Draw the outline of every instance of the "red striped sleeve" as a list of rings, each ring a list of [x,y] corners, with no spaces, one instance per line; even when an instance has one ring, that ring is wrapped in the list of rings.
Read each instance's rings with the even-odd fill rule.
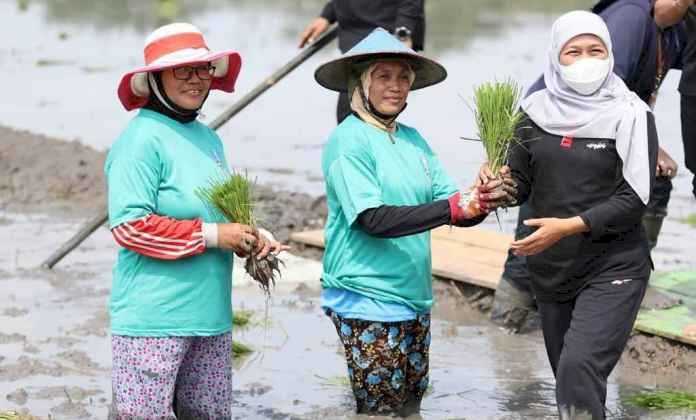
[[[202,229],[202,223],[201,219],[187,220],[180,220],[151,214],[140,219],[123,223],[112,229],[112,234],[118,244],[132,251],[154,258],[169,260],[179,259],[199,254],[206,249]]]

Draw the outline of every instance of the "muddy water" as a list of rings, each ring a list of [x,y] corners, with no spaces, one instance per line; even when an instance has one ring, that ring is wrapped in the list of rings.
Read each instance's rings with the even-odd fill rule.
[[[8,81],[0,108],[2,124],[80,141],[105,151],[131,116],[120,109],[113,93],[120,73],[141,63],[142,40],[155,24],[174,19],[190,20],[202,27],[213,47],[232,46],[245,57],[237,92],[244,93],[294,54],[295,33],[321,8],[322,1],[257,0],[240,2],[103,0],[27,1],[0,0],[0,36],[13,42],[0,45],[0,74]],[[110,400],[108,322],[106,311],[115,247],[105,231],[99,231],[50,274],[34,268],[78,227],[81,219],[0,213],[0,233],[13,241],[0,248],[0,408],[30,408],[34,414],[58,419],[105,418]],[[483,157],[479,145],[457,140],[474,134],[472,115],[460,95],[469,99],[473,86],[484,81],[511,76],[528,86],[540,72],[548,29],[559,11],[588,6],[589,1],[557,0],[493,1],[488,0],[440,0],[428,3],[428,53],[446,65],[450,76],[444,84],[414,93],[401,120],[418,128],[429,140],[450,173],[466,185]],[[431,390],[423,404],[423,418],[522,419],[554,417],[553,382],[539,335],[509,337],[454,300],[443,295],[435,309]],[[341,379],[346,371],[333,328],[317,307],[317,291],[294,292],[295,286],[278,292],[271,308],[271,322],[267,331],[259,326],[235,333],[237,339],[255,346],[255,354],[235,363],[235,415],[239,418],[353,418],[349,389]],[[322,192],[319,158],[324,140],[333,126],[335,95],[317,87],[311,75],[318,64],[338,54],[329,48],[313,58],[220,130],[232,165],[247,168],[263,183],[318,194]],[[654,254],[657,270],[696,268],[695,230],[678,221],[696,209],[689,192],[689,177],[683,170],[674,182],[676,187],[659,244]],[[626,395],[659,382],[653,377],[616,373],[609,386],[609,418],[689,418],[669,413],[646,414],[623,402]],[[681,163],[677,85],[678,73],[668,75],[655,112],[663,146]],[[263,317],[263,301],[255,288],[235,288],[235,306],[253,309],[258,320]],[[209,121],[236,97],[212,94],[205,111]],[[516,212],[501,214],[502,230],[512,232]],[[488,218],[487,228],[499,229],[494,218]],[[660,385],[669,385],[670,379],[660,378]]]
[[[5,238],[12,238],[12,246],[0,245],[0,287],[4,292],[0,307],[0,409],[30,410],[34,415],[56,419],[106,419],[110,402],[110,353],[106,307],[110,288],[110,270],[117,250],[106,230],[100,230],[51,273],[35,268],[51,250],[70,235],[79,220],[62,217],[0,213],[0,227]],[[235,419],[288,418],[318,419],[331,418],[355,419],[350,391],[344,378],[345,364],[333,326],[318,307],[317,273],[308,264],[306,281],[298,284],[282,284],[275,294],[269,311],[269,321],[264,328],[264,299],[254,286],[236,287],[233,293],[234,307],[254,311],[250,327],[235,330],[235,339],[252,346],[255,351],[249,356],[236,360],[234,369]],[[464,418],[473,419],[534,419],[555,418],[553,379],[546,361],[540,334],[511,336],[489,324],[477,311],[459,302],[443,288],[434,311],[431,370],[432,386],[423,403],[422,419]],[[647,414],[623,402],[624,396],[655,383],[655,378],[645,377],[632,378],[629,386],[623,382],[620,374],[611,378],[608,407],[613,419],[639,418],[648,419],[674,418],[665,413]]]

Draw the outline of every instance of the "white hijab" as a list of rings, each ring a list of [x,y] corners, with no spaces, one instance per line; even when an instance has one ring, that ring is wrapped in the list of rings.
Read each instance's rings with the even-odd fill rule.
[[[591,138],[602,138],[615,139],[617,152],[623,163],[623,177],[646,205],[650,196],[650,162],[648,150],[647,115],[650,109],[637,95],[629,90],[621,79],[612,71],[597,92],[587,96],[577,93],[561,78],[559,57],[562,49],[569,40],[581,34],[594,34],[605,43],[612,70],[614,66],[614,59],[609,31],[602,18],[595,14],[584,11],[572,11],[561,16],[552,27],[552,37],[547,66],[544,73],[545,89],[535,92],[522,101],[521,106],[527,114],[542,130],[555,135]]]

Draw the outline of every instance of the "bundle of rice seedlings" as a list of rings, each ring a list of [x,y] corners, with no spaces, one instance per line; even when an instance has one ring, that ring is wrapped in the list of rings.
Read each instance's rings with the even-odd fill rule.
[[[253,183],[246,174],[233,173],[211,180],[206,188],[199,188],[196,192],[200,198],[206,202],[229,221],[247,225],[257,229],[257,221],[254,215],[255,203],[253,193]],[[245,270],[257,282],[266,295],[270,297],[270,288],[275,285],[276,273],[280,275],[280,265],[282,261],[270,253],[261,260],[258,259],[253,248],[247,250],[250,256],[246,259]]]
[[[478,137],[483,144],[487,156],[488,164],[492,172],[497,176],[500,169],[506,162],[510,147],[518,140],[516,134],[517,126],[522,119],[523,115],[519,108],[519,104],[522,94],[522,88],[511,79],[503,82],[487,82],[476,87],[474,91],[474,106],[473,110],[477,128]],[[474,214],[480,214],[481,210],[477,208],[476,203],[470,197],[466,197],[466,204]]]
[[[252,353],[253,349],[247,345],[243,343],[233,340],[232,345],[232,352],[234,357],[236,358],[240,358],[248,355]]]
[[[32,416],[19,413],[15,411],[0,411],[0,420],[34,420],[37,418]]]
[[[249,325],[253,312],[248,310],[235,310],[233,313],[233,325],[239,327],[245,327]]]

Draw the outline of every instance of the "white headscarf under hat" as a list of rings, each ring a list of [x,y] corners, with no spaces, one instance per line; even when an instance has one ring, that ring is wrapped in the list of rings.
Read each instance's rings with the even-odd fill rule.
[[[647,205],[650,195],[650,162],[648,150],[647,115],[650,109],[637,95],[628,89],[622,79],[611,71],[598,91],[591,95],[581,95],[571,88],[561,77],[560,53],[567,42],[578,35],[591,34],[600,38],[605,43],[612,70],[614,66],[614,59],[609,31],[602,18],[595,14],[584,11],[573,11],[563,15],[553,24],[548,61],[544,74],[545,88],[530,95],[522,101],[521,106],[534,123],[548,133],[563,136],[615,139],[616,149],[623,163],[623,176],[642,201]]]
[[[370,101],[369,94],[372,81],[372,75],[374,71],[380,63],[394,61],[405,64],[408,68],[410,86],[412,86],[416,77],[416,74],[408,62],[402,59],[391,59],[377,59],[370,62],[365,70],[363,70],[355,86],[349,86],[348,91],[352,91],[350,98],[351,109],[357,113],[366,122],[382,130],[389,132],[394,132],[396,128],[396,118],[398,114],[391,118],[386,120],[376,115],[370,110],[373,106],[368,102]]]

